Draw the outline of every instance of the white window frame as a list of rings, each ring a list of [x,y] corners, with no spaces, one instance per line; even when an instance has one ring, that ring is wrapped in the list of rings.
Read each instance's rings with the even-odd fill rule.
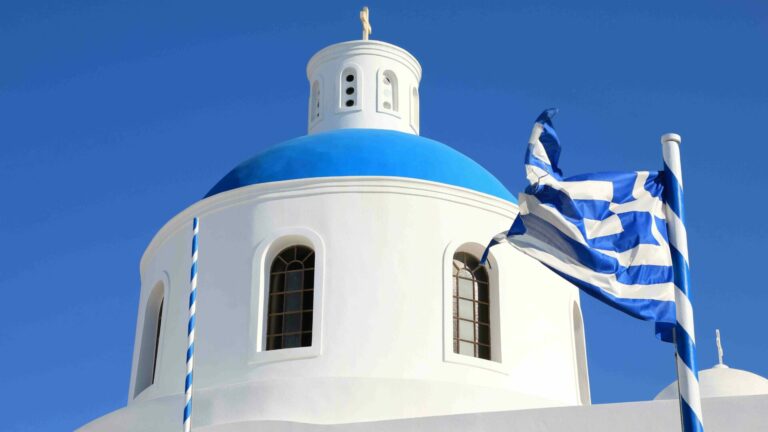
[[[268,237],[261,241],[254,254],[252,264],[252,272],[249,341],[249,363],[253,365],[296,359],[316,357],[322,354],[322,337],[325,258],[325,246],[323,240],[316,232],[304,227],[294,227],[277,230]],[[271,350],[266,350],[266,341],[270,271],[272,262],[281,251],[292,245],[302,245],[312,248],[315,254],[315,265],[314,276],[312,342],[311,346],[305,347],[286,348]]]
[[[489,280],[489,287],[491,330],[491,356],[490,360],[459,354],[453,351],[453,257],[456,252],[466,252],[480,258],[485,248],[482,244],[472,241],[460,242],[456,241],[451,243],[445,248],[443,264],[443,361],[450,363],[454,363],[486,369],[508,375],[508,369],[503,362],[502,351],[502,314],[500,309],[502,304],[502,294],[499,284],[499,269],[497,261],[492,252],[489,255],[488,260],[491,266],[488,270]]]

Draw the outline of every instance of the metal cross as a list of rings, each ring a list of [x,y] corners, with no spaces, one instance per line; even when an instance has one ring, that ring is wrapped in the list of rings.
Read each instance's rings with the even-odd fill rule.
[[[363,27],[362,32],[362,40],[369,40],[369,35],[373,32],[369,21],[369,12],[368,7],[363,7],[360,13],[360,19]]]
[[[723,365],[723,350],[721,342],[720,333],[719,329],[716,329],[716,343],[718,354],[718,363],[719,365]]]

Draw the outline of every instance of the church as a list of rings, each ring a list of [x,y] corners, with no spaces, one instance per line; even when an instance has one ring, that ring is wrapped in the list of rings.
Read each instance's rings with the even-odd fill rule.
[[[308,61],[307,134],[275,145],[236,166],[195,203],[167,222],[148,244],[140,263],[141,289],[127,406],[84,425],[80,431],[181,431],[186,365],[191,223],[199,217],[199,291],[197,299],[193,430],[223,432],[258,430],[291,431],[499,430],[528,431],[679,431],[675,382],[650,401],[603,405],[591,405],[587,356],[578,289],[533,259],[512,248],[493,248],[486,267],[478,262],[489,239],[510,226],[519,211],[514,194],[482,166],[447,145],[419,135],[421,65],[403,48],[371,39],[366,10],[362,39],[327,46]],[[710,431],[768,431],[768,379],[729,367],[722,363],[701,373],[705,426]]]

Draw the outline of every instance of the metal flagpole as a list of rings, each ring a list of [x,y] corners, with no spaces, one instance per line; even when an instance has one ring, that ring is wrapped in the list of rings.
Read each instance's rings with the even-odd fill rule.
[[[193,223],[192,251],[191,253],[192,261],[190,277],[189,315],[188,328],[188,346],[186,354],[185,404],[183,415],[184,432],[191,432],[192,396],[193,369],[194,363],[194,349],[196,310],[197,273],[198,253],[198,244],[199,220],[195,216]]]
[[[672,255],[675,287],[676,323],[674,334],[676,353],[676,367],[678,379],[679,399],[682,427],[684,432],[704,432],[697,367],[695,357],[696,352],[693,311],[690,299],[689,281],[690,277],[688,256],[687,235],[684,223],[683,188],[680,151],[681,136],[669,132],[661,137],[664,165],[664,200],[670,246]]]

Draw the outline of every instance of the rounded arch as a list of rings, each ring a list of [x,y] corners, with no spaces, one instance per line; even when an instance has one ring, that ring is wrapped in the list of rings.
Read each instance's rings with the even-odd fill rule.
[[[259,243],[254,252],[252,273],[250,334],[249,363],[258,364],[292,359],[314,357],[322,353],[322,332],[325,244],[321,236],[311,229],[304,227],[285,227],[276,230]],[[311,301],[307,292],[307,299],[302,298],[302,302],[312,302],[311,332],[311,344],[285,349],[270,349],[268,336],[270,313],[269,305],[271,277],[274,263],[278,256],[288,248],[299,246],[312,250],[314,257],[314,266],[312,275],[303,275],[312,278],[312,286]]]
[[[393,114],[399,113],[400,109],[399,92],[399,87],[398,78],[394,71],[390,70],[382,70],[378,72],[377,91],[377,103],[378,111],[381,112]]]

